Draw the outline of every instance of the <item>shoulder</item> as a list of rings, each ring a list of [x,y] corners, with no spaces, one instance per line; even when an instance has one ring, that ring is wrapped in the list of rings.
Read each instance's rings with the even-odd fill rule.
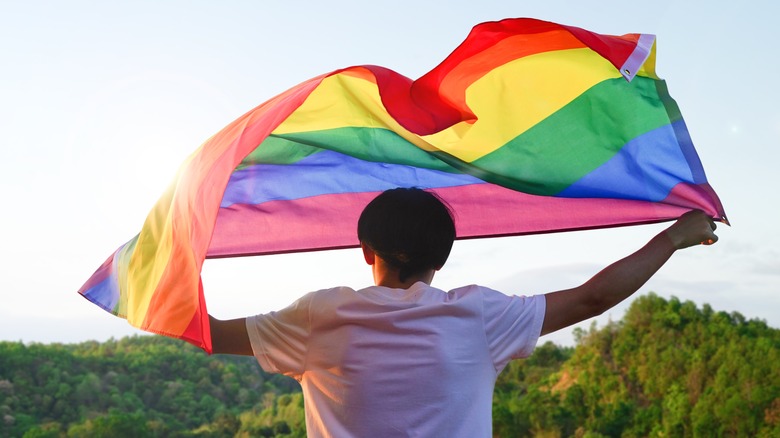
[[[458,295],[458,296],[462,295],[477,294],[482,293],[485,291],[491,291],[491,289],[476,284],[472,284],[452,289],[447,293],[454,295]]]
[[[476,285],[470,285],[451,290],[449,293],[453,298],[459,299],[468,298],[479,299],[483,307],[487,313],[502,313],[511,308],[514,312],[531,310],[535,312],[543,311],[545,304],[545,299],[544,295],[535,295],[529,296],[508,294],[488,287]]]
[[[510,296],[506,294],[496,290],[483,286],[473,284],[450,290],[448,293],[451,297],[461,298],[470,297],[476,297],[494,299],[510,298]]]
[[[307,294],[301,297],[314,312],[323,311],[329,311],[333,308],[355,300],[359,296],[358,292],[350,287],[343,286],[336,287],[318,290]]]
[[[320,299],[327,299],[339,297],[347,297],[355,294],[357,292],[355,290],[349,287],[345,286],[336,286],[338,287],[327,288],[309,292],[299,298],[301,300],[310,301]]]
[[[347,298],[356,295],[356,290],[350,287],[346,286],[338,286],[308,293],[308,294],[304,296],[311,300],[322,299]]]

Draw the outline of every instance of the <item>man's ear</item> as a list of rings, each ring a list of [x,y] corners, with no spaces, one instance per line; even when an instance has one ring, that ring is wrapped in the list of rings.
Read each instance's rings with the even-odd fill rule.
[[[367,264],[370,265],[374,265],[376,256],[374,251],[369,247],[361,242],[361,248],[363,252],[364,258]]]

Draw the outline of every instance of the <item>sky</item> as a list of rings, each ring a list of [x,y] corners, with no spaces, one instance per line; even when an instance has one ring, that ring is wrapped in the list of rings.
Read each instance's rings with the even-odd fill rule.
[[[780,234],[771,230],[780,210],[775,170],[780,157],[780,95],[773,77],[780,67],[773,32],[778,10],[776,2],[686,1],[627,2],[623,1],[359,1],[182,1],[137,0],[133,2],[0,0],[0,182],[2,241],[0,253],[0,340],[32,342],[80,342],[143,333],[84,300],[76,291],[115,249],[135,235],[183,160],[205,140],[246,111],[306,79],[346,66],[375,63],[416,79],[442,61],[478,23],[512,17],[532,17],[580,27],[604,34],[649,33],[657,35],[657,71],[680,106],[712,187],[718,192],[733,226],[720,225],[718,244],[681,251],[634,296],[651,292],[762,320],[780,329]],[[434,279],[434,285],[446,289],[476,282],[509,293],[531,295],[577,286],[608,264],[636,250],[667,225],[659,224],[615,229],[456,242],[448,264]],[[202,274],[209,311],[223,319],[266,312],[285,306],[308,291],[339,285],[363,287],[372,283],[371,272],[356,249],[206,261]],[[620,319],[630,300],[579,327]],[[541,338],[565,345],[573,345],[572,328]]]

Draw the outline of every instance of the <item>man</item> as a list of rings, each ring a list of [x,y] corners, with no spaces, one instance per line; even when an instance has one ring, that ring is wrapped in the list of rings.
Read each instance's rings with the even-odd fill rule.
[[[358,223],[358,235],[366,262],[372,267],[375,285],[358,291],[343,287],[312,292],[279,312],[227,321],[210,320],[214,353],[254,355],[265,371],[285,374],[298,379],[303,387],[308,435],[318,437],[407,436],[492,437],[492,392],[497,376],[510,360],[530,355],[539,337],[602,313],[637,291],[670,257],[676,250],[717,240],[714,222],[700,211],[689,212],[637,252],[613,264],[576,288],[529,297],[509,296],[474,284],[446,292],[430,287],[434,274],[445,264],[456,235],[449,208],[433,194],[417,189],[392,189],[381,194],[365,208]]]

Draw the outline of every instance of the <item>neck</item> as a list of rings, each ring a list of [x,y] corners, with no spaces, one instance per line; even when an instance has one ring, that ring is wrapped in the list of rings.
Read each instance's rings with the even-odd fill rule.
[[[373,266],[374,281],[377,286],[399,289],[407,289],[417,282],[421,282],[430,285],[435,273],[435,269],[430,269],[414,275],[410,276],[403,281],[400,280],[399,271],[387,264],[378,257]]]

